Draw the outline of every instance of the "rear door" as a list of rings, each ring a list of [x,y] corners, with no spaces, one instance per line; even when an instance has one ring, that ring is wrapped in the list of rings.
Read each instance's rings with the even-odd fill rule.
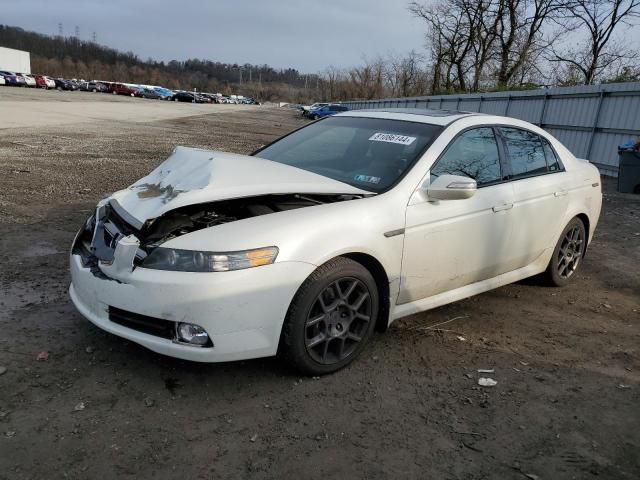
[[[514,228],[509,252],[514,268],[524,267],[539,257],[546,249],[554,246],[568,205],[568,176],[555,153],[547,140],[534,133],[524,129],[507,127],[501,127],[499,131],[508,158],[509,177],[514,189],[514,206],[513,210]]]

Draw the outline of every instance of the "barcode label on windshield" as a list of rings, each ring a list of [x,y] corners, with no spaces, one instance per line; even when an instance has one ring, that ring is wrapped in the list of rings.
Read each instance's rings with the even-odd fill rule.
[[[375,141],[393,143],[405,145],[409,145],[413,143],[416,139],[416,137],[407,136],[403,135],[379,132],[372,135],[369,139],[371,141]]]

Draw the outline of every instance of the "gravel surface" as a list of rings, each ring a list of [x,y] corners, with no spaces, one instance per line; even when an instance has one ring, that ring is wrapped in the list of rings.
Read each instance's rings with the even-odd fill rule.
[[[305,123],[290,110],[262,106],[223,111],[212,109],[195,117],[163,112],[163,120],[93,118],[86,114],[81,121],[13,128],[0,124],[0,419],[0,479],[78,478],[319,478],[556,479],[573,478],[638,479],[640,471],[640,198],[613,193],[612,182],[607,182],[602,220],[586,260],[574,283],[563,289],[545,288],[529,280],[398,321],[384,334],[378,334],[353,366],[323,378],[301,378],[275,358],[225,364],[197,364],[164,357],[98,329],[76,313],[67,296],[68,281],[67,252],[74,235],[91,208],[105,194],[124,187],[154,168],[178,144],[244,153]],[[129,109],[135,103],[161,108],[150,101],[74,92],[48,92],[0,87],[0,101],[23,102],[28,112],[55,94],[82,110],[102,101]]]

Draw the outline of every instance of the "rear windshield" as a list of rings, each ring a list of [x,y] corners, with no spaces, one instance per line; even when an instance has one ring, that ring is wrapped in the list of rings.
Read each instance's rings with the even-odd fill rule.
[[[340,116],[334,116],[314,123],[279,140],[256,152],[255,156],[289,165],[315,173],[376,193],[381,193],[392,187],[400,180],[437,136],[442,131],[442,127],[424,123],[396,120]]]

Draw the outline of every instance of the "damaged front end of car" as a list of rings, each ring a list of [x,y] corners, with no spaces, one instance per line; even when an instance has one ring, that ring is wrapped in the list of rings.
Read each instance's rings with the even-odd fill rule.
[[[273,194],[185,206],[170,211],[158,217],[141,223],[120,206],[117,200],[101,202],[97,207],[95,213],[88,218],[75,239],[72,249],[72,254],[81,256],[83,266],[99,278],[123,281],[127,274],[139,266],[174,271],[225,271],[239,267],[257,266],[266,259],[270,261],[277,255],[277,247],[269,246],[249,251],[254,254],[245,265],[239,257],[246,252],[192,252],[193,260],[185,262],[186,251],[165,249],[160,246],[170,240],[199,230],[254,217],[296,209],[361,198],[353,194],[331,195]],[[225,265],[225,256],[230,257]],[[167,258],[170,254],[175,258]]]

